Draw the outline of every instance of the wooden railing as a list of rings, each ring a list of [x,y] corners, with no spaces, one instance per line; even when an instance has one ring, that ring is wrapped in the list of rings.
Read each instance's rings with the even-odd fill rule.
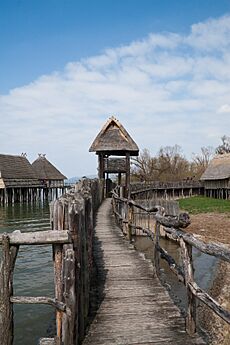
[[[89,293],[92,268],[92,245],[94,220],[96,211],[101,202],[102,188],[98,180],[83,180],[71,191],[51,204],[51,226],[52,230],[46,231],[21,233],[19,230],[10,234],[5,233],[0,236],[0,243],[2,246],[2,257],[0,277],[0,345],[12,345],[14,336],[13,325],[13,303],[48,304],[53,306],[56,310],[56,326],[57,332],[55,338],[48,339],[44,338],[40,340],[40,344],[71,345],[77,344],[83,339],[85,327],[89,306]],[[16,258],[20,245],[39,245],[41,244],[53,244],[55,294],[54,298],[44,296],[34,297],[13,295],[13,275]]]
[[[186,285],[188,301],[186,323],[186,332],[191,335],[196,332],[196,298],[204,303],[225,321],[230,324],[230,312],[226,310],[206,292],[198,286],[194,279],[194,273],[192,253],[192,246],[206,254],[212,255],[227,262],[230,262],[230,250],[220,244],[210,243],[205,243],[192,234],[188,233],[183,230],[190,224],[189,215],[186,213],[180,213],[177,217],[169,216],[165,216],[163,207],[157,206],[148,208],[144,207],[133,200],[123,198],[118,195],[117,190],[114,190],[112,200],[113,210],[118,224],[129,240],[131,240],[133,234],[137,231],[141,231],[151,238],[154,243],[154,264],[157,276],[160,276],[160,258],[164,259],[168,264],[173,273],[177,276],[178,280]],[[172,256],[169,255],[165,249],[160,246],[160,228],[173,240],[178,242],[180,246],[182,257],[182,266],[179,266]],[[137,224],[135,217],[138,209],[147,214],[149,218],[154,218],[155,222],[155,230],[153,227],[153,222],[149,222],[150,227],[143,227]]]

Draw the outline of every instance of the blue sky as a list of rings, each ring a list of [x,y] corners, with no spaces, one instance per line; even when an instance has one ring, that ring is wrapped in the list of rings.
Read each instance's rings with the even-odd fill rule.
[[[116,115],[132,135],[141,149],[148,148],[152,153],[156,153],[160,146],[180,144],[188,158],[202,146],[212,145],[217,147],[220,138],[230,126],[230,101],[229,97],[230,75],[230,0],[195,0],[191,1],[177,0],[83,0],[0,0],[0,107],[1,125],[0,129],[1,153],[16,153],[27,152],[30,160],[34,160],[38,152],[47,153],[47,157],[59,167],[68,176],[91,174],[96,171],[96,158],[88,152],[88,148],[98,131],[109,116]]]

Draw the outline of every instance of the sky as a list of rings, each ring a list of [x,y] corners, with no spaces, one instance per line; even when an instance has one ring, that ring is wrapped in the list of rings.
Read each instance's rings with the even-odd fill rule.
[[[31,163],[36,158],[38,153],[45,153],[50,161],[69,177],[96,174],[97,166],[96,154],[88,152],[89,147],[106,120],[113,115],[122,123],[141,149],[148,148],[153,155],[163,146],[179,144],[188,160],[204,146],[218,146],[222,135],[230,136],[230,0],[115,0],[0,0],[0,153],[11,154],[20,154],[25,151]]]

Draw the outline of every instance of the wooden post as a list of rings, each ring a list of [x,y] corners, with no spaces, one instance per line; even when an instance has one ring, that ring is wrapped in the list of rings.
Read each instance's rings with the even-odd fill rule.
[[[55,297],[57,300],[62,302],[63,296],[62,273],[62,252],[63,246],[59,244],[55,244],[53,247],[54,272],[55,290]],[[51,204],[51,215],[52,219],[51,221],[51,225],[53,229],[59,230],[63,229],[64,225],[64,209],[61,203],[57,200]],[[62,320],[63,312],[59,310],[56,310],[56,324],[57,334],[56,341],[58,345],[61,344],[62,336]]]
[[[133,221],[133,209],[132,205],[127,204],[128,210],[128,222],[127,226],[128,224],[127,231],[128,229],[127,233],[127,237],[130,242],[131,242],[132,238],[132,227],[131,225]]]
[[[160,223],[157,221],[156,220],[155,227],[155,235],[154,252],[154,261],[156,274],[159,278],[160,272],[160,252],[158,250],[159,246],[160,234]]]
[[[125,190],[125,195],[129,200],[130,196],[130,154],[128,151],[126,154],[126,175],[125,186],[126,192]]]
[[[3,234],[2,239],[2,261],[0,275],[0,316],[1,314],[0,321],[0,335],[1,345],[13,345],[13,305],[10,300],[10,299],[13,294],[13,272],[16,258],[18,250],[18,246],[10,246],[9,240],[9,236],[7,234]]]
[[[181,237],[180,242],[180,244],[182,256],[183,265],[185,278],[185,285],[187,289],[187,293],[188,305],[187,309],[186,326],[186,330],[189,335],[193,335],[196,331],[196,299],[194,295],[192,293],[190,289],[188,284],[193,282],[194,280],[194,272],[192,260],[192,246],[187,243]]]

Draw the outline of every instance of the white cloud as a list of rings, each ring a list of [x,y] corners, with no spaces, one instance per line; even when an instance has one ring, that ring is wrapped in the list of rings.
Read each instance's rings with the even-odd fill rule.
[[[27,85],[11,90],[9,94],[0,96],[1,125],[0,130],[1,152],[12,153],[28,152],[30,157],[34,159],[37,152],[44,152],[67,175],[83,175],[96,171],[96,161],[94,156],[88,153],[89,146],[109,115],[115,114],[133,136],[140,148],[146,147],[156,151],[162,146],[178,144],[182,146],[187,154],[198,151],[201,146],[210,145],[217,146],[220,135],[227,134],[226,128],[230,128],[230,117],[224,116],[219,122],[216,113],[229,113],[230,65],[230,16],[225,16],[218,19],[210,19],[206,22],[195,24],[191,27],[191,31],[187,36],[171,33],[152,33],[142,40],[112,49],[107,49],[100,55],[67,64],[63,70],[41,77]]]
[[[230,104],[225,104],[223,105],[219,108],[217,112],[220,113],[230,113]]]

